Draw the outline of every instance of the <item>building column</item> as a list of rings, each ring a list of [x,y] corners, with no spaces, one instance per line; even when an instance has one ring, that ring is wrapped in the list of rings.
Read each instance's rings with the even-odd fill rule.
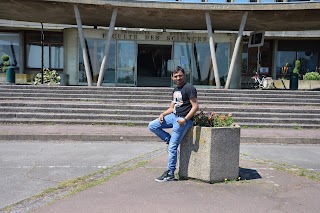
[[[74,5],[74,11],[75,13],[78,30],[79,37],[80,41],[80,44],[82,49],[84,65],[85,68],[88,85],[88,86],[92,86],[92,77],[90,68],[89,63],[87,51],[85,43],[84,33],[83,32],[82,23],[79,10],[77,5]]]
[[[235,63],[238,55],[240,46],[241,44],[244,28],[245,26],[248,13],[249,12],[245,12],[243,15],[241,22],[240,27],[237,38],[234,49],[230,65],[227,79],[225,87],[225,89],[229,89],[232,75],[234,70]]]
[[[106,44],[104,52],[104,56],[101,65],[98,79],[97,86],[101,86],[103,80],[105,68],[109,51],[111,42],[111,40],[114,29],[116,19],[118,10],[118,8],[115,8],[113,11],[109,27]]]
[[[221,88],[220,79],[218,71],[218,69],[216,57],[215,46],[213,37],[212,28],[211,20],[209,12],[207,12],[205,13],[207,28],[209,40],[209,43],[211,55],[211,58],[213,66],[215,80],[216,84],[216,88]]]
[[[23,63],[24,65],[25,63],[25,61],[23,53],[25,52],[24,33],[20,32],[19,35],[19,43],[21,52],[20,50],[19,55],[19,59],[20,57],[19,66],[19,73],[22,74],[27,74],[24,71]]]
[[[272,71],[271,75],[273,79],[276,79],[277,75],[277,60],[278,44],[278,39],[275,39],[273,42],[273,47],[272,62]]]

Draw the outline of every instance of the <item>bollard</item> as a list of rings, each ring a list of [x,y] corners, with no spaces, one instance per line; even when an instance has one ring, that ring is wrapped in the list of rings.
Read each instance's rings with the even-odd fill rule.
[[[15,72],[14,68],[16,67],[10,66],[8,68],[7,66],[6,73],[6,82],[9,84],[15,84]]]

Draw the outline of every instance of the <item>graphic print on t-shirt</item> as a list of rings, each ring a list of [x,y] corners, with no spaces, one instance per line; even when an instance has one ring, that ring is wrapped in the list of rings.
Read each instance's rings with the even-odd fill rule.
[[[177,114],[176,113],[176,108],[181,106],[183,103],[183,101],[181,91],[175,91],[173,94],[174,109],[173,113]]]

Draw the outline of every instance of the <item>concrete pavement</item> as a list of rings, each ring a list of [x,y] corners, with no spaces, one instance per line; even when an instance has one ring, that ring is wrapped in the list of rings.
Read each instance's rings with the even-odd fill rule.
[[[270,145],[268,144],[242,144],[240,151],[243,154],[254,157],[263,159],[277,162],[299,167],[312,171],[320,172],[320,146],[316,145],[296,144],[297,145],[275,144]]]
[[[39,212],[196,212],[318,212],[320,195],[320,182],[311,180],[293,174],[285,170],[298,169],[293,164],[311,171],[319,179],[320,131],[315,129],[242,129],[240,170],[243,181],[214,184],[209,184],[191,180],[166,183],[157,183],[153,180],[164,171],[167,159],[164,143],[149,142],[155,138],[146,128],[138,127],[108,126],[46,125],[8,125],[0,125],[0,159],[1,165],[0,180],[0,209],[5,206],[23,200],[20,204],[14,206],[10,209],[2,209],[0,212],[28,212],[33,210]],[[44,196],[31,199],[26,198],[39,193],[49,187],[54,187],[68,179],[91,174],[102,169],[107,169],[98,175],[94,175],[87,178],[88,183],[103,179],[108,180],[101,185],[90,188],[65,199],[61,198],[74,189],[69,187],[45,194]],[[286,168],[278,169],[276,162],[288,164]],[[30,141],[23,141],[23,135],[27,138],[31,135],[34,139]],[[86,139],[98,137],[93,142]],[[149,164],[138,164],[149,160]],[[8,140],[9,138],[19,138],[19,140]],[[61,136],[61,140],[53,140]],[[54,204],[46,206],[50,201]],[[75,137],[68,138],[71,134]]]
[[[6,206],[20,201],[32,196],[40,193],[48,188],[55,187],[61,182],[90,174],[103,169],[107,169],[140,156],[153,152],[164,147],[159,143],[130,143],[128,144],[119,142],[109,143],[96,143],[88,142],[84,143],[68,142],[63,143],[59,142],[26,142],[12,141],[8,143],[0,142],[0,209]]]
[[[305,178],[292,175],[286,172],[273,169],[265,164],[261,163],[257,163],[254,159],[243,157],[240,162],[242,175],[247,181],[231,182],[216,184],[210,184],[192,180],[184,181],[177,181],[162,183],[155,182],[154,178],[165,170],[166,156],[162,156],[152,160],[149,164],[127,172],[111,179],[100,186],[94,187],[70,197],[40,208],[34,211],[35,213],[52,212],[77,212],[81,213],[94,212],[122,212],[126,213],[137,212],[147,212],[190,213],[196,212],[200,213],[215,212],[238,212],[242,213],[289,212],[294,213],[299,212],[317,213],[319,210],[320,186],[319,182],[309,180]]]
[[[1,203],[3,207],[24,199],[20,204],[14,205],[10,211],[0,210],[0,212],[28,212],[32,210],[36,212],[176,212],[194,212],[197,207],[202,212],[225,212],[233,212],[237,209],[236,205],[244,207],[239,212],[317,212],[319,196],[320,178],[319,167],[320,145],[241,144],[240,173],[242,180],[216,184],[210,184],[192,180],[163,183],[158,183],[153,180],[165,170],[167,156],[164,143],[125,143],[115,142],[111,143],[91,142],[86,143],[54,142],[26,142],[13,141],[5,143],[0,143],[1,169],[0,175]],[[103,179],[107,180],[102,184],[73,195],[69,198],[63,199],[63,197],[72,191],[77,186],[63,188],[33,199],[26,199],[39,193],[50,187],[56,187],[70,179],[94,173],[103,170],[98,176],[94,175],[85,179],[89,184]],[[290,166],[301,162],[303,156],[306,171],[297,171],[298,176],[291,173],[298,168]],[[317,177],[318,181],[308,180],[302,172],[308,172]],[[295,162],[289,153],[296,149]],[[139,164],[148,160],[149,164]],[[49,202],[55,202],[51,205],[47,206]],[[281,164],[286,162],[286,167]],[[278,169],[280,164],[282,169]],[[72,179],[76,181],[80,179]]]

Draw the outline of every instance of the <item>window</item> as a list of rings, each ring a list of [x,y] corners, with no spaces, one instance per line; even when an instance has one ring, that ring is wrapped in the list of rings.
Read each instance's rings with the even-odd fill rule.
[[[63,43],[63,37],[62,33],[45,32],[44,35],[43,52],[44,58],[44,67],[51,69],[63,69],[63,50],[64,52]],[[42,62],[42,57],[41,36],[41,32],[27,32],[25,38],[26,36],[26,67],[32,69],[41,68]]]
[[[1,56],[6,54],[7,55],[10,57],[10,64],[16,67],[19,67],[20,63],[20,43],[19,34],[4,33],[0,33],[0,59],[1,57]]]
[[[214,73],[213,68],[211,57],[210,48],[208,43],[194,43],[194,60],[193,65],[196,67],[193,67],[193,85],[207,85],[211,86],[215,85]],[[230,47],[230,43],[216,43],[216,58],[218,62],[218,68],[221,86],[224,86],[227,78],[228,72],[229,51]]]
[[[242,73],[245,74],[247,73],[248,67],[248,42],[243,42],[242,45],[243,45],[242,50]]]
[[[242,56],[242,74],[252,75],[253,74],[258,71],[257,68],[257,62],[258,48],[256,47],[249,48],[248,45],[248,41],[244,41],[243,43]],[[260,67],[263,67],[268,68],[268,73],[265,73],[266,77],[267,76],[271,75],[272,69],[272,42],[270,41],[265,41],[263,46],[261,47],[260,48]]]
[[[105,39],[88,38],[85,40],[88,51],[88,57],[90,69],[91,70],[93,83],[97,83],[100,71],[101,64],[104,56],[106,41]],[[115,66],[116,60],[115,61],[116,54],[115,56],[116,48],[116,43],[115,41],[111,41],[111,43],[108,55],[107,62],[105,66],[104,76],[103,79],[103,83],[115,83]],[[83,83],[87,82],[86,72],[85,69],[83,59],[83,55],[81,47],[79,47],[79,82]]]
[[[301,65],[300,70],[300,74],[304,74],[307,72],[315,71],[315,70],[319,65],[319,56],[320,42],[319,40],[315,41],[297,40],[287,40],[285,41],[279,41],[278,45],[277,58],[276,65],[277,63],[277,75],[281,75],[281,69],[287,62],[289,66],[288,73],[292,73],[295,66],[295,61],[300,59]]]
[[[122,84],[135,84],[135,67],[137,56],[137,46],[135,42],[133,41],[126,41],[122,40],[117,42],[117,51],[118,49],[117,56],[118,54],[117,69],[117,83]]]

